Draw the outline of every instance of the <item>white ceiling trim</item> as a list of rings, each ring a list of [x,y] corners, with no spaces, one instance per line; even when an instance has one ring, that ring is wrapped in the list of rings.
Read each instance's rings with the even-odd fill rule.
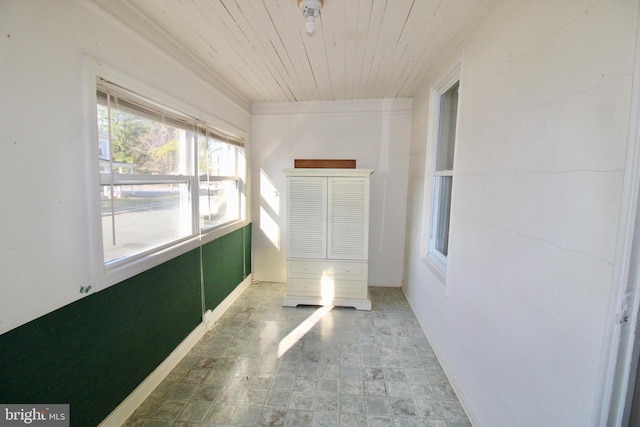
[[[409,98],[404,98],[400,99],[362,100],[320,101],[285,102],[283,103],[254,103],[251,108],[251,112],[253,116],[274,115],[309,114],[366,114],[370,113],[374,114],[387,113],[406,113],[411,114],[413,109],[413,100]]]

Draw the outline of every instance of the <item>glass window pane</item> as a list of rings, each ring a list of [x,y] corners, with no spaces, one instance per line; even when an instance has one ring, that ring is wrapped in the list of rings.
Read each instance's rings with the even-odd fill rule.
[[[230,221],[239,219],[239,193],[237,184],[235,180],[206,181],[206,178],[201,178],[200,185],[199,207],[200,211],[200,225],[201,229],[205,229]]]
[[[450,219],[451,193],[453,176],[441,176],[435,178],[436,203],[435,210],[436,218],[435,218],[434,241],[434,248],[443,255],[447,257],[448,253],[449,229]]]
[[[199,162],[198,163],[199,175],[222,176],[236,176],[237,172],[236,151],[238,147],[212,138],[207,138],[200,136],[198,139]]]
[[[188,174],[188,165],[185,147],[192,136],[191,132],[162,123],[161,118],[157,121],[150,118],[119,110],[115,101],[111,108],[111,144],[109,148],[109,123],[108,108],[100,103],[97,107],[99,134],[99,149],[102,172],[109,172],[112,165],[115,173],[158,174],[167,175]]]
[[[440,171],[447,170],[453,170],[453,164],[456,129],[458,102],[458,91],[459,83],[457,82],[440,97],[440,109],[438,129],[438,136],[437,155],[436,170]]]
[[[240,195],[241,181],[244,176],[244,165],[242,161],[242,149],[238,147],[219,140],[201,135],[198,139],[198,168],[200,192],[199,197],[200,227],[206,229],[228,222],[240,219]]]
[[[103,231],[104,261],[108,262],[144,252],[190,235],[192,231],[191,206],[189,200],[189,183],[177,183],[169,184],[164,183],[158,184],[101,186],[102,227]]]

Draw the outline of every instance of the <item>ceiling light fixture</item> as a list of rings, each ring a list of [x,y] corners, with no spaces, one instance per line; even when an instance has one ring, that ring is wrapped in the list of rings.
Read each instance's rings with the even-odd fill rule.
[[[303,15],[306,19],[306,31],[310,34],[314,33],[315,29],[315,18],[320,15],[320,10],[323,6],[324,0],[298,0],[299,7],[302,11]]]

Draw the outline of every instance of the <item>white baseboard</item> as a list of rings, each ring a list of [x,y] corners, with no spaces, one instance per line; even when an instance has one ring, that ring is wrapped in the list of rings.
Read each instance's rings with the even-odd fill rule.
[[[205,313],[203,317],[203,321],[208,327],[209,330],[230,307],[235,301],[250,285],[253,281],[253,275],[249,275],[216,307],[213,311],[209,310]]]
[[[443,353],[438,343],[433,339],[433,335],[427,326],[421,322],[417,315],[416,317],[432,349],[437,359],[445,373],[460,402],[468,416],[471,423],[474,427],[483,427],[487,426],[476,409],[456,375],[448,360]],[[401,289],[411,308],[415,314],[415,309],[411,303],[411,300],[407,297],[404,286]]]
[[[209,310],[203,316],[203,320],[170,354],[155,370],[140,383],[136,389],[111,412],[101,423],[99,427],[109,427],[122,425],[177,365],[198,342],[206,333],[229,308],[232,304],[252,282],[252,275],[248,275],[213,311]]]

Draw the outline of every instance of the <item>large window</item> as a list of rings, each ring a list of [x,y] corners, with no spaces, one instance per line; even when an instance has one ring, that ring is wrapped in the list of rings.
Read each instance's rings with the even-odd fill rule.
[[[165,248],[225,224],[242,219],[241,196],[243,189],[245,168],[242,140],[228,136],[202,122],[164,107],[99,78],[97,93],[98,146],[100,169],[100,190],[103,251],[105,265],[115,264]]]
[[[435,165],[432,180],[431,219],[428,250],[428,256],[437,266],[446,271],[449,242],[450,214],[453,179],[454,157],[458,103],[458,94],[459,82],[455,81],[438,93],[436,109],[437,113],[437,128],[434,133],[436,137],[435,144],[436,148]]]

